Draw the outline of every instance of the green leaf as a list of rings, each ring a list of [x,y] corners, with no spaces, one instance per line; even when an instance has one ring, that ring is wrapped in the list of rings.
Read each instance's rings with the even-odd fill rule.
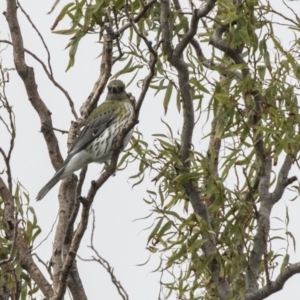
[[[199,80],[198,80],[194,77],[193,76],[190,80],[190,83],[194,85],[197,89],[205,93],[209,94],[209,91],[201,84],[200,84]]]
[[[228,104],[229,100],[229,96],[228,94],[224,94],[216,93],[218,94],[214,94],[214,98],[219,102],[224,104]]]
[[[167,223],[163,225],[163,226],[157,234],[156,237],[157,240],[160,241],[162,237],[165,233],[166,232],[172,227],[172,221],[168,221]]]
[[[54,22],[54,23],[51,28],[51,30],[54,30],[58,24],[64,17],[69,11],[70,13],[70,8],[73,7],[72,10],[75,10],[75,7],[72,6],[74,6],[74,2],[69,2],[71,3],[66,4],[62,9],[60,13]]]
[[[51,14],[54,10],[60,1],[61,0],[56,0],[51,8],[51,10],[46,14]]]
[[[155,236],[160,228],[163,221],[163,218],[160,218],[156,225],[150,234],[148,238],[147,244],[149,244],[150,240]]]
[[[264,80],[266,71],[266,66],[264,65],[258,65],[257,68],[258,74],[261,80]]]
[[[181,95],[179,91],[177,91],[176,100],[177,109],[180,114],[181,108]]]
[[[280,131],[266,126],[260,126],[257,125],[253,126],[256,130],[261,131],[262,131],[275,134],[280,134]]]
[[[289,231],[287,231],[286,234],[287,235],[292,239],[294,251],[296,252],[296,241],[294,235]]]
[[[168,108],[168,107],[171,97],[173,86],[172,82],[170,81],[167,87],[163,103],[164,111],[165,115],[166,115]]]
[[[66,71],[68,71],[73,65],[74,67],[75,61],[75,57],[78,47],[80,41],[83,36],[83,33],[80,29],[76,34],[71,43],[71,47],[69,51],[69,57],[70,57],[68,65]]]
[[[186,245],[184,244],[183,244],[180,249],[172,254],[171,256],[168,260],[166,268],[167,268],[171,267],[174,263],[184,256],[186,255],[187,251]]]
[[[52,32],[56,34],[68,35],[75,34],[77,31],[77,29],[73,28],[65,30],[57,30]]]
[[[88,6],[86,10],[84,19],[83,32],[87,32],[89,28],[91,21],[92,18],[94,14],[98,12],[101,8],[103,4],[104,0],[100,0],[97,4],[91,5]]]
[[[276,48],[278,49],[283,53],[285,52],[281,45],[281,43],[279,42],[277,37],[275,36],[273,35],[275,34],[270,34],[270,36]]]

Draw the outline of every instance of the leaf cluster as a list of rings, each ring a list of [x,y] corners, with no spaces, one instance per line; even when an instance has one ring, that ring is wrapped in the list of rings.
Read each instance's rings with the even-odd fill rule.
[[[37,218],[34,209],[29,204],[30,199],[28,193],[23,189],[22,185],[18,183],[14,192],[14,197],[16,205],[15,211],[20,230],[19,232],[16,227],[14,239],[10,240],[8,237],[8,229],[4,226],[5,222],[0,222],[0,282],[1,296],[13,299],[36,299],[36,294],[39,290],[38,286],[32,279],[27,272],[23,269],[18,256],[18,252],[15,246],[15,242],[19,234],[23,235],[28,246],[32,247],[34,242],[39,234],[41,233],[41,228],[39,227]],[[3,216],[4,212],[4,206],[3,199],[0,197],[0,215]]]

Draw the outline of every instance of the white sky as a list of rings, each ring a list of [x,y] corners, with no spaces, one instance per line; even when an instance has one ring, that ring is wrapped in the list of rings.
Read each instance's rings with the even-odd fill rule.
[[[159,260],[153,255],[148,265],[140,267],[135,266],[146,261],[150,254],[146,249],[146,242],[150,231],[142,231],[152,224],[151,220],[133,222],[133,220],[148,215],[150,207],[143,202],[143,197],[147,197],[146,188],[152,186],[148,181],[132,189],[128,177],[136,173],[136,168],[131,166],[110,179],[97,194],[93,205],[96,215],[95,245],[100,253],[115,269],[115,274],[126,290],[131,300],[149,300],[158,299],[160,273],[150,273],[157,267]],[[17,131],[16,144],[12,159],[13,178],[20,181],[28,191],[32,200],[31,204],[35,209],[42,232],[36,244],[47,236],[56,218],[58,207],[57,195],[59,185],[55,186],[43,200],[37,203],[34,199],[38,191],[52,176],[54,172],[50,162],[42,135],[39,131],[40,122],[38,117],[27,98],[23,84],[15,71],[11,73],[7,93],[9,101],[13,106],[16,117]],[[68,51],[63,50],[68,41],[68,37],[52,34],[50,28],[58,11],[50,16],[45,14],[51,9],[52,1],[32,0],[22,4],[42,33],[51,53],[53,70],[55,78],[70,94],[75,104],[77,111],[88,95],[98,75],[99,65],[99,49],[94,36],[86,37],[80,45],[76,57],[75,67],[65,73],[68,60]],[[39,91],[42,98],[52,113],[54,127],[68,130],[72,118],[67,101],[61,92],[50,83],[41,67],[31,57],[26,56],[27,65],[34,66]],[[163,117],[162,96],[148,96],[141,111],[139,129],[147,141],[153,132],[167,132],[160,120],[162,118],[172,124],[174,132],[181,130],[175,104],[171,104],[167,117]],[[84,263],[78,260],[79,270],[88,298],[92,300],[100,299],[120,299],[107,273],[98,264]],[[297,240],[300,241],[300,208],[299,199],[293,202],[283,199],[274,208],[273,215],[285,219],[285,205],[289,206],[290,220],[289,229],[293,232]],[[46,54],[38,37],[19,10],[19,18],[26,48],[32,51],[45,61]],[[300,287],[298,283],[300,274],[289,280],[282,291],[268,298],[272,300],[287,299],[299,299]],[[40,257],[47,261],[51,258],[53,234],[37,250]],[[14,67],[11,48],[9,46],[1,55],[4,67],[9,68]],[[86,247],[89,243],[89,232],[86,233],[78,253],[85,258],[89,258],[91,251]],[[5,18],[1,13],[0,22],[0,39],[10,39]],[[100,166],[95,164],[89,166],[88,179],[85,186],[88,187],[90,181],[98,177]],[[66,145],[66,135],[58,134],[62,153],[65,158],[67,152]],[[300,261],[300,252],[298,248],[295,254],[290,250],[291,262]],[[282,44],[286,43],[294,37],[282,32]],[[197,146],[204,152],[207,148],[206,143],[199,139]],[[296,11],[300,11],[300,1],[290,3]],[[138,96],[139,89],[132,87],[127,90]],[[284,14],[282,2],[277,0],[278,9]],[[0,12],[5,11],[5,1],[0,1]],[[299,175],[299,170],[295,167],[290,175]],[[4,168],[0,161],[0,171]],[[121,78],[126,82],[126,76]],[[279,223],[273,223],[277,228]]]

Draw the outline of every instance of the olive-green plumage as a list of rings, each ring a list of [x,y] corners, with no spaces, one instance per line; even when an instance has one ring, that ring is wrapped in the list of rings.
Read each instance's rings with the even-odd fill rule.
[[[80,169],[92,162],[102,163],[108,161],[111,157],[116,139],[129,120],[132,118],[133,111],[133,107],[125,90],[125,86],[123,82],[119,80],[113,80],[108,85],[108,93],[106,99],[103,103],[93,110],[87,120],[85,127],[82,129],[70,150],[68,155],[62,166],[48,183],[41,189],[36,198],[37,200],[41,200],[58,181],[70,175],[75,171]],[[125,148],[131,138],[133,130],[131,130],[125,138],[123,143]]]

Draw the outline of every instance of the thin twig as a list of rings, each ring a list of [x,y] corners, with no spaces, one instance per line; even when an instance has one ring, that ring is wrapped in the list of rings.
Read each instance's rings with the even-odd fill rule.
[[[124,54],[124,53],[121,48],[119,39],[118,38],[116,39],[117,45],[117,46],[119,54],[118,56],[114,58],[112,64],[113,64],[121,58]],[[119,33],[119,23],[117,19],[117,12],[115,6],[113,8],[114,19],[116,28]]]
[[[24,52],[25,52],[31,56],[37,61],[40,63],[47,76],[52,83],[65,95],[69,103],[70,108],[73,115],[76,120],[78,119],[78,117],[74,107],[74,104],[68,92],[57,82],[56,81],[52,75],[51,75],[43,61],[33,53],[27,49],[25,48],[24,47]],[[13,46],[13,43],[7,40],[0,40],[0,43],[5,43]]]
[[[133,22],[136,23],[145,15],[147,11],[157,0],[152,0],[144,4],[143,7],[139,13],[133,18]],[[119,29],[119,33],[121,33],[123,32],[131,26],[132,22],[130,20],[129,22],[125,24]]]
[[[100,255],[94,245],[94,241],[95,223],[95,213],[93,209],[92,208],[92,213],[93,219],[91,236],[90,243],[91,243],[89,247],[93,250],[97,257],[92,256],[92,259],[85,259],[77,255],[82,261],[94,262],[98,262],[109,274],[111,278],[112,283],[114,284],[117,289],[119,294],[122,298],[122,299],[127,300],[129,299],[128,295],[126,291],[122,285],[120,281],[118,281],[114,273],[114,269],[110,266],[109,262],[101,256]]]
[[[53,231],[53,230],[58,218],[58,214],[57,213],[56,217],[55,221],[54,221],[50,230],[46,237],[36,246],[31,250],[33,252],[34,251],[44,243],[48,238]]]
[[[2,121],[10,135],[10,144],[9,149],[7,155],[5,152],[2,148],[0,148],[0,152],[2,155],[4,159],[6,167],[6,170],[8,181],[9,190],[12,192],[12,178],[10,162],[11,157],[15,142],[16,135],[15,124],[15,118],[13,110],[8,101],[5,90],[6,86],[5,74],[1,66],[0,68],[1,72],[1,76],[2,94],[0,98],[0,100],[3,104],[4,109],[7,111],[9,119],[9,124],[6,123],[4,119],[0,116],[0,120]]]
[[[37,33],[42,42],[43,45],[47,53],[48,61],[48,65],[50,74],[53,79],[53,73],[51,65],[51,59],[50,52],[47,45],[44,40],[44,39],[42,35],[37,28],[33,22],[30,17],[26,12],[21,5],[19,1],[17,1],[17,3],[21,10],[28,20],[29,22]]]
[[[33,253],[32,256],[35,256],[40,263],[44,265],[47,271],[50,276],[50,277],[52,281],[53,275],[53,273],[52,275],[50,264],[48,265],[39,257],[37,253]]]

